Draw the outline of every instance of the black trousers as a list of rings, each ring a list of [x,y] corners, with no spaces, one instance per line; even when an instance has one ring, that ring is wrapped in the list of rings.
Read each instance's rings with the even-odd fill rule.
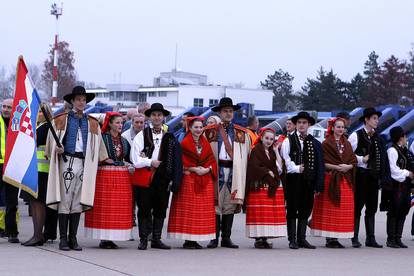
[[[138,218],[149,218],[152,216],[155,218],[159,218],[164,219],[166,216],[166,210],[168,206],[170,193],[165,186],[157,185],[157,183],[152,183],[150,187],[146,188],[138,187],[135,188],[135,193],[136,200],[138,207]]]
[[[411,201],[410,194],[411,196],[410,178],[404,182],[401,183],[393,180],[393,188],[391,194],[390,202],[388,211],[386,216],[394,217],[398,219],[405,219],[405,218],[409,212],[411,205]]]
[[[5,221],[6,227],[6,233],[10,235],[16,235],[18,234],[16,217],[18,202],[18,195],[19,189],[7,183],[3,183],[5,191],[6,211]]]
[[[359,168],[357,169],[355,184],[356,185],[355,190],[355,217],[358,218],[361,216],[361,212],[364,206],[366,207],[365,212],[365,217],[370,217],[375,216],[378,208],[378,200],[379,188],[378,179],[374,178],[370,173],[370,170]]]
[[[303,179],[303,174],[287,174],[286,179],[286,183],[284,187],[285,191],[286,203],[287,215],[287,219],[308,219],[312,212],[314,200],[314,190],[311,184]]]

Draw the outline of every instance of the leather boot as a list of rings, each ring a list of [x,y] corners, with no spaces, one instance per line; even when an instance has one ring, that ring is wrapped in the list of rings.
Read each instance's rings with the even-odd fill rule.
[[[402,242],[401,240],[402,236],[405,219],[406,218],[401,218],[396,220],[396,244],[401,248],[408,248],[408,246],[403,243]]]
[[[68,246],[67,234],[69,219],[69,214],[59,214],[58,217],[59,228],[60,238],[59,249],[63,251],[69,251],[70,249],[69,244]]]
[[[289,248],[292,249],[298,249],[299,247],[297,243],[296,234],[296,220],[295,218],[293,219],[288,219],[287,222],[287,227],[289,244]]]
[[[378,248],[382,248],[383,246],[377,243],[375,237],[375,216],[368,216],[370,217],[365,216],[365,220],[366,234],[366,240],[365,244],[367,247]]]
[[[386,246],[392,248],[399,248],[398,244],[396,242],[396,227],[397,229],[396,222],[396,218],[391,216],[387,216],[387,225],[386,223],[387,239]]]
[[[70,249],[77,251],[81,251],[82,249],[83,248],[79,246],[77,240],[77,232],[79,224],[81,213],[74,213],[69,215],[69,235],[68,242]]]
[[[220,215],[216,215],[216,238],[210,241],[208,245],[207,244],[207,248],[217,248],[218,246],[219,239],[220,235],[221,227],[221,220]]]
[[[239,248],[239,246],[233,243],[230,237],[231,237],[231,231],[233,223],[234,215],[235,214],[232,214],[228,215],[223,215],[222,218],[222,234],[221,247],[231,248],[235,249]]]
[[[360,248],[362,245],[359,241],[358,235],[359,237],[360,220],[360,216],[354,218],[354,237],[351,239],[352,243],[352,247],[356,248]]]
[[[310,244],[306,239],[306,235],[307,219],[299,219],[298,222],[297,232],[298,240],[298,244],[299,248],[314,249],[316,249],[316,247]]]
[[[164,249],[169,250],[167,249],[171,249],[171,247],[164,244],[161,240],[162,229],[163,229],[164,218],[155,218],[154,216],[153,223],[153,235],[151,243],[151,248]]]
[[[138,217],[138,228],[139,232],[140,242],[138,246],[138,250],[146,250],[148,245],[148,231],[149,227],[148,224],[148,219],[146,218],[142,218]]]

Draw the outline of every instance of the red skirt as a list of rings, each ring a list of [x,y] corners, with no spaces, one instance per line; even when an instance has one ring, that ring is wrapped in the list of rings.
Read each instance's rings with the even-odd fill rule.
[[[314,205],[311,223],[311,233],[316,236],[321,236],[331,238],[352,238],[354,233],[354,194],[352,188],[346,179],[342,178],[340,185],[341,196],[339,205],[333,204],[329,197],[329,186],[331,177],[331,173],[325,173],[325,181],[324,190],[320,195],[315,197]]]
[[[129,240],[132,227],[132,188],[128,168],[124,166],[99,166],[97,172],[95,194],[93,209],[85,213],[85,232],[86,236],[94,239],[109,240]]]
[[[205,175],[203,181],[199,181],[201,177],[197,176],[193,173],[189,175],[184,175],[179,193],[173,195],[170,209],[168,227],[168,238],[171,238],[194,241],[205,241],[215,239],[216,231],[215,209],[214,198],[214,185],[210,174]]]
[[[270,238],[275,237],[281,237],[286,236],[287,232],[286,225],[286,215],[284,197],[283,187],[279,186],[274,197],[269,197],[267,187],[256,191],[249,192],[247,197],[246,220],[246,233],[247,237],[251,238],[266,237]]]

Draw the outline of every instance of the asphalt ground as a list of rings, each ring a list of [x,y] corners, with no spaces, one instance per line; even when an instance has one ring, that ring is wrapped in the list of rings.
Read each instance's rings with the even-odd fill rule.
[[[329,249],[325,247],[325,238],[309,237],[309,241],[317,246],[317,250],[308,250],[304,249],[294,250],[289,249],[287,238],[272,239],[275,248],[261,250],[253,248],[253,240],[246,238],[244,229],[245,217],[242,213],[235,216],[232,238],[234,242],[240,245],[240,249],[228,249],[224,248],[195,250],[188,250],[182,249],[182,241],[166,239],[166,229],[163,233],[163,241],[172,246],[173,250],[159,250],[150,248],[145,251],[138,251],[137,228],[135,227],[133,233],[135,241],[116,242],[121,247],[116,250],[105,250],[98,247],[99,241],[84,238],[83,227],[83,220],[79,228],[78,239],[83,251],[79,252],[71,251],[67,252],[59,251],[57,241],[38,247],[25,247],[18,244],[9,244],[6,239],[0,239],[0,275],[74,275],[78,276],[85,275],[262,275],[359,275],[363,276],[372,275],[413,275],[414,255],[414,241],[410,234],[412,213],[412,209],[406,222],[402,240],[410,247],[406,249],[393,249],[389,248],[377,249],[363,247],[358,249],[352,248],[350,240],[339,240],[347,247],[343,249]],[[19,224],[20,240],[24,241],[30,238],[32,234],[32,226],[31,219],[27,213],[27,206],[20,202],[21,219]],[[386,235],[385,223],[386,219],[385,213],[377,213],[376,226],[376,234],[378,242],[385,245]],[[362,222],[360,238],[364,241],[365,236]],[[204,241],[203,246],[208,243]]]

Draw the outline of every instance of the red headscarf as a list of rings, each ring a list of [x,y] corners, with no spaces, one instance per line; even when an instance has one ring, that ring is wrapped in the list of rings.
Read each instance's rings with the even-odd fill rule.
[[[112,117],[117,116],[122,117],[122,116],[119,112],[115,112],[111,111],[110,112],[106,112],[106,113],[103,125],[101,129],[101,132],[104,133],[108,130],[109,125],[109,121]]]
[[[344,124],[346,124],[345,120],[342,118],[341,118],[337,117],[339,118],[333,118],[329,119],[328,124],[327,132],[326,133],[326,137],[331,136],[329,135],[333,135],[334,132],[333,131],[334,125],[338,119],[339,120],[340,120],[344,122]]]
[[[270,128],[269,128],[264,127],[259,129],[259,133],[257,138],[254,143],[255,146],[257,144],[262,141],[261,140],[265,133],[266,132],[270,131],[271,132],[275,135],[276,135],[276,133],[274,129]]]

